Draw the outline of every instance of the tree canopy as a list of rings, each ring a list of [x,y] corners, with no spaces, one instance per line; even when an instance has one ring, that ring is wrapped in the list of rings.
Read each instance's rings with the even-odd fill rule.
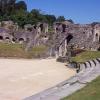
[[[59,16],[57,19],[55,15],[45,14],[40,11],[42,10],[37,9],[33,9],[29,12],[28,10],[27,12],[27,5],[24,1],[10,0],[0,0],[0,21],[5,20],[11,20],[18,23],[20,27],[21,26],[22,27],[26,24],[36,24],[38,22],[46,22],[50,25],[51,25],[56,21],[60,21],[58,22],[65,21],[65,17],[63,16]],[[71,19],[70,21],[72,21]]]

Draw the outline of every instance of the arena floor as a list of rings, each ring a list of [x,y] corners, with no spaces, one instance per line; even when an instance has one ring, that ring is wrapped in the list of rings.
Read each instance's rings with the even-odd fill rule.
[[[57,84],[65,80],[74,75],[75,75],[75,71],[66,67],[64,63],[55,62],[57,61],[54,59],[49,59],[37,60],[33,60],[15,59],[0,59],[0,100],[21,100],[26,97],[30,96],[36,93],[40,92]]]

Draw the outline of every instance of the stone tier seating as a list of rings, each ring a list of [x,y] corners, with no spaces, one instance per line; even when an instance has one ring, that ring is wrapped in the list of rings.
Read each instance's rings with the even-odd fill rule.
[[[87,85],[87,83],[92,81],[93,80],[98,76],[100,76],[100,58],[92,60],[86,62],[82,64],[80,64],[80,72],[76,74],[76,75],[65,81],[53,87],[43,91],[43,92],[36,94],[30,97],[25,98],[24,100],[59,100],[66,96],[68,96],[80,89]]]

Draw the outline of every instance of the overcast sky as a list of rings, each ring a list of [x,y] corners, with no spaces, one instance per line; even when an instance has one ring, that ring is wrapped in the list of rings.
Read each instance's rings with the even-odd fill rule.
[[[29,12],[32,9],[41,9],[44,13],[53,14],[57,16],[61,16],[59,15],[65,16],[66,19],[73,19],[75,23],[84,23],[82,24],[87,23],[95,22],[99,21],[100,23],[100,0],[22,0],[25,1],[27,4]]]

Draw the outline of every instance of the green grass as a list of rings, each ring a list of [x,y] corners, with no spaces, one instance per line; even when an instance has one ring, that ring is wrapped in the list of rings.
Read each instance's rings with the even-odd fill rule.
[[[61,100],[100,100],[100,76],[92,82],[87,85],[87,86],[73,94],[67,97],[66,97],[63,99]]]
[[[21,58],[38,58],[44,56],[47,49],[47,47],[45,46],[37,46],[32,48],[29,52],[25,52],[24,47],[23,45],[18,44],[14,44],[0,43],[0,57],[6,57],[4,58],[8,57]]]
[[[72,58],[72,61],[78,62],[81,63],[79,62],[83,62],[97,58],[100,58],[100,51],[86,51],[82,53],[81,53],[75,57]]]

